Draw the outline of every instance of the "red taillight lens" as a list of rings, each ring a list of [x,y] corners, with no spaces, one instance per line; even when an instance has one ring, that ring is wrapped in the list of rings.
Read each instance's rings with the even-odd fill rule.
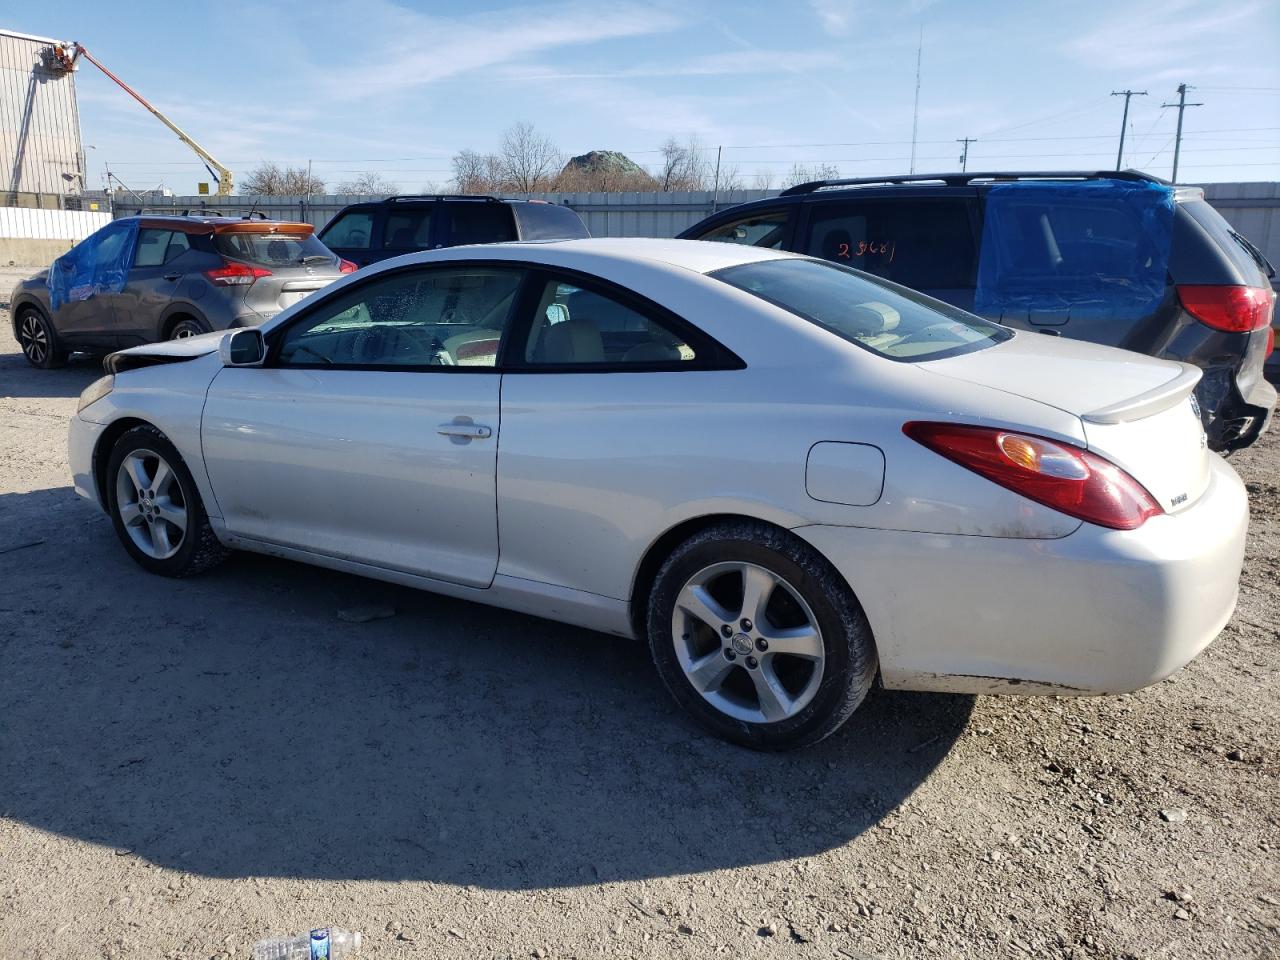
[[[260,278],[273,275],[270,270],[235,261],[224,260],[223,265],[203,273],[213,284],[221,286],[229,286],[250,285]]]
[[[1264,354],[1264,359],[1272,354],[1275,348],[1276,332],[1274,327],[1269,329],[1267,345]]]
[[[1273,304],[1273,292],[1266,288],[1226,285],[1177,285],[1177,293],[1185,309],[1199,320],[1212,328],[1228,332],[1249,332],[1264,328],[1270,324]]]
[[[351,261],[344,259],[340,259],[339,269],[341,274],[348,274],[356,272],[359,268],[358,265]]]
[[[1144,487],[1114,464],[1079,447],[1030,435],[994,428],[934,422],[910,422],[904,425],[903,433],[937,453],[1014,492],[1073,517],[1113,529],[1132,530],[1142,525],[1146,519],[1164,511]]]

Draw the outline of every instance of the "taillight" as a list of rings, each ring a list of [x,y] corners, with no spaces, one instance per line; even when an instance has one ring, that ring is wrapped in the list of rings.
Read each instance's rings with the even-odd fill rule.
[[[1142,525],[1147,518],[1164,512],[1148,491],[1128,474],[1109,461],[1074,445],[996,428],[932,422],[910,422],[904,425],[903,433],[937,453],[1014,492],[1073,517],[1113,529],[1132,530]]]
[[[1267,345],[1264,354],[1264,359],[1272,354],[1275,348],[1275,344],[1276,336],[1274,327],[1269,328]]]
[[[1228,332],[1249,332],[1264,328],[1270,323],[1273,303],[1273,292],[1266,288],[1231,285],[1177,285],[1177,293],[1185,309],[1203,323],[1215,329]]]
[[[341,274],[348,274],[356,272],[359,269],[357,264],[351,261],[344,259],[340,259],[339,268]]]
[[[254,266],[236,261],[224,260],[223,265],[204,272],[205,276],[215,285],[224,286],[250,285],[260,278],[273,275],[271,271],[264,268]]]

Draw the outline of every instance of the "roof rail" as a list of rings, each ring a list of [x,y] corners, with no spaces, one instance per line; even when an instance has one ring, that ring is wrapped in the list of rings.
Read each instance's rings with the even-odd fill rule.
[[[1063,171],[1041,172],[989,172],[925,174],[818,180],[799,184],[782,191],[780,196],[789,196],[809,194],[825,188],[851,187],[877,185],[941,182],[948,186],[967,186],[975,181],[1004,182],[1027,180],[1097,180],[1108,179],[1159,183],[1163,184],[1168,182],[1157,177],[1132,169],[1120,171]]]
[[[487,195],[441,195],[394,195],[385,198],[383,202],[414,201],[432,201],[445,199],[460,200],[492,201],[497,202],[498,198]]]

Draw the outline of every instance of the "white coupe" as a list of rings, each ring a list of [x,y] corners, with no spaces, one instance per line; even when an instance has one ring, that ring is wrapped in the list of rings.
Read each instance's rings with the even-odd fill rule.
[[[840,265],[763,249],[705,242],[602,239],[457,248],[397,258],[357,272],[255,328],[130,349],[107,358],[108,375],[86,389],[69,433],[76,491],[104,507],[128,553],[146,569],[169,577],[193,574],[244,548],[648,640],[657,669],[678,703],[714,732],[756,748],[810,744],[832,733],[857,707],[878,673],[887,688],[984,693],[1100,694],[1133,691],[1180,669],[1219,633],[1234,609],[1246,535],[1247,497],[1235,472],[1207,446],[1191,393],[1200,371],[1178,363],[1003,327]]]

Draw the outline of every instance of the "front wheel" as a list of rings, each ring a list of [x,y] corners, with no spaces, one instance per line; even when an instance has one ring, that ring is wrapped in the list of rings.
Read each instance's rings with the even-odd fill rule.
[[[877,662],[870,626],[850,588],[827,560],[793,534],[763,523],[744,521],[720,524],[698,533],[675,550],[660,570],[649,599],[647,619],[650,648],[659,673],[675,699],[700,722],[724,738],[755,749],[778,750],[814,744],[837,730],[861,703],[874,679]]]
[[[182,318],[175,323],[171,329],[169,335],[170,340],[184,339],[200,335],[207,332],[199,322],[191,318]]]
[[[193,478],[174,445],[158,430],[150,426],[140,426],[123,433],[112,450],[107,469],[106,482],[109,509],[118,537],[134,560],[150,572],[172,577],[188,577],[214,566],[229,554],[214,535]]]
[[[66,351],[60,347],[55,331],[49,321],[39,310],[28,308],[19,315],[17,323],[18,339],[25,357],[32,366],[43,369],[50,369],[64,365],[67,358]]]

